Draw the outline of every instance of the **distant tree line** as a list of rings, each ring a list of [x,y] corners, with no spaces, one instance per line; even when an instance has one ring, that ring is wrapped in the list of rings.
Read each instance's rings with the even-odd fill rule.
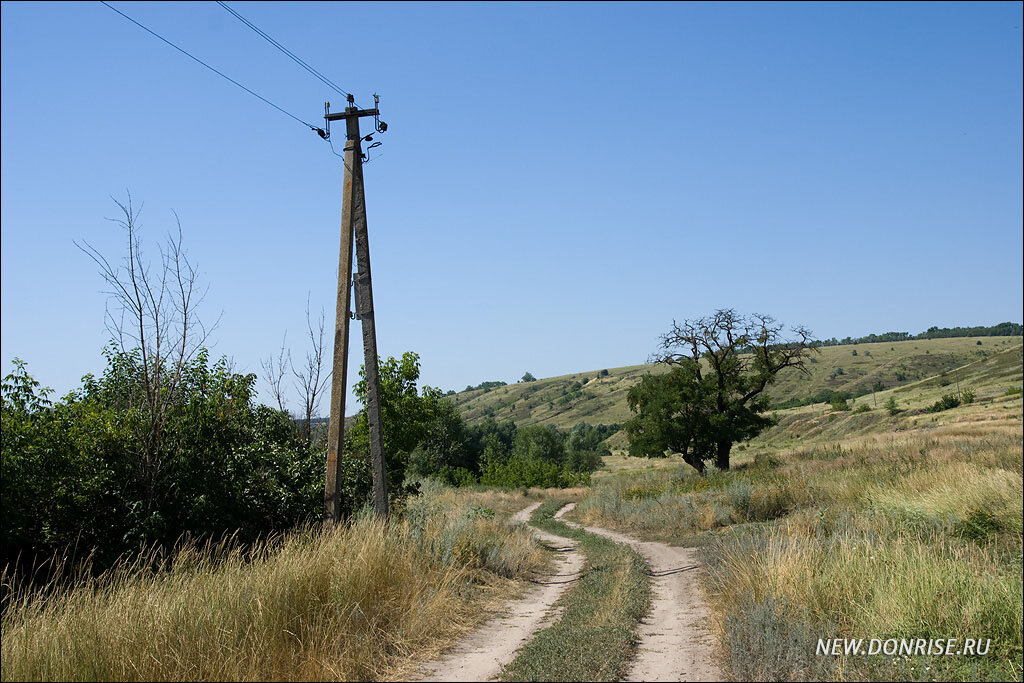
[[[503,381],[485,381],[475,386],[468,385],[463,391],[468,392],[468,391],[481,390],[487,391],[491,389],[508,385]]]
[[[1024,329],[1020,323],[1005,322],[990,326],[941,328],[933,326],[915,336],[907,332],[889,332],[881,334],[870,334],[862,337],[852,338],[848,336],[842,339],[833,338],[817,342],[816,346],[829,346],[848,345],[881,342],[892,342],[943,338],[987,336],[1022,336]]]

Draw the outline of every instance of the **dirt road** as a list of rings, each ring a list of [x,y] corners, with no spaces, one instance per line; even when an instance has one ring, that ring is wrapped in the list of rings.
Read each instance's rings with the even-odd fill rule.
[[[552,623],[557,616],[550,611],[553,604],[578,576],[585,558],[576,550],[574,541],[531,528],[534,535],[557,551],[559,556],[550,574],[534,575],[533,584],[522,599],[512,602],[480,629],[468,635],[442,658],[424,666],[424,681],[487,681],[500,673],[502,666],[511,662],[518,650],[525,645],[536,631]],[[513,522],[527,523],[532,512],[541,504],[534,503],[513,516]]]
[[[640,624],[638,653],[627,675],[628,681],[721,681],[723,676],[711,657],[714,643],[706,627],[709,613],[695,575],[700,568],[694,549],[674,547],[659,543],[640,541],[606,529],[583,526],[563,518],[575,505],[569,503],[554,516],[567,524],[630,546],[645,557],[651,569],[652,593],[652,611]],[[558,616],[551,611],[552,604],[578,576],[585,561],[573,541],[533,528],[534,535],[560,552],[560,559],[551,574],[536,577],[535,584],[522,599],[510,603],[482,628],[468,635],[443,657],[424,667],[424,681],[486,681],[498,675],[536,631],[554,622]],[[513,516],[513,521],[525,523],[540,503],[535,503]]]
[[[652,590],[652,610],[639,627],[639,652],[626,679],[630,681],[721,681],[723,676],[711,657],[715,643],[706,627],[710,615],[695,574],[701,568],[694,549],[669,546],[661,543],[640,541],[619,533],[596,527],[588,527],[563,519],[564,523],[630,546],[646,558],[651,568]],[[555,515],[561,517],[572,509],[575,504],[569,504]]]

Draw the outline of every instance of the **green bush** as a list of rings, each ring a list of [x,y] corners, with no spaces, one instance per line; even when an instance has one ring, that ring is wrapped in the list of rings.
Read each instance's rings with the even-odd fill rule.
[[[976,391],[971,388],[964,388],[961,394],[961,399],[964,404],[973,404],[976,399]]]
[[[478,483],[478,478],[473,472],[463,467],[457,467],[453,468],[446,465],[440,468],[432,477],[448,485],[456,487],[471,486]]]
[[[890,416],[895,416],[901,411],[894,396],[890,396],[886,402],[885,407],[888,412]]]
[[[589,485],[589,474],[574,472],[556,463],[538,459],[528,460],[512,456],[507,462],[489,462],[484,468],[480,477],[480,483],[491,486],[514,487],[564,488]]]
[[[831,400],[831,407],[833,411],[846,411],[850,410],[850,406],[844,394],[835,394]]]
[[[854,410],[854,414],[860,414],[872,411],[871,408],[868,404],[861,404]]]
[[[990,511],[982,508],[972,508],[965,518],[954,523],[954,531],[961,536],[977,541],[984,541],[987,537],[997,534],[1003,530],[1004,526],[1000,520]]]
[[[145,410],[141,354],[107,351],[107,368],[101,377],[84,376],[83,386],[53,404],[19,360],[2,385],[2,561],[28,563],[76,548],[82,557],[92,552],[93,569],[102,570],[124,553],[130,554],[148,546],[172,546],[184,533],[199,539],[234,533],[242,543],[289,528],[321,512],[323,465],[322,454],[299,436],[296,426],[286,413],[254,403],[256,376],[233,373],[226,358],[210,366],[205,350],[181,368],[182,378],[158,427],[149,420]],[[366,463],[343,459],[343,496],[351,500],[355,491],[369,490]]]
[[[960,400],[953,394],[945,394],[940,400],[936,401],[933,405],[928,408],[928,412],[935,413],[954,408],[960,405]]]

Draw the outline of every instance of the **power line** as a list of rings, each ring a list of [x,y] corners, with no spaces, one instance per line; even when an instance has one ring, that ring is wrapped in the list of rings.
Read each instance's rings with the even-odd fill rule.
[[[349,96],[348,92],[338,86],[332,81],[282,45],[221,0],[217,0],[218,4],[223,8],[298,64],[323,83],[343,96]]]
[[[307,127],[317,131],[316,127],[282,108],[203,61],[188,52],[109,4],[104,0],[99,0],[99,2],[129,21],[203,66],[274,108]]]

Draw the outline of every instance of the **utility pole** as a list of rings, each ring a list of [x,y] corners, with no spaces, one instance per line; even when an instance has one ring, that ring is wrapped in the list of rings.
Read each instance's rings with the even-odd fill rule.
[[[379,121],[379,111],[376,105],[373,109],[361,110],[355,106],[353,95],[348,95],[348,105],[342,113],[329,113],[329,102],[325,108],[326,132],[318,131],[324,139],[330,139],[330,121],[344,120],[346,124],[346,140],[344,150],[344,174],[332,384],[328,439],[327,468],[325,487],[325,520],[336,522],[340,520],[341,502],[341,470],[339,463],[344,444],[345,396],[347,381],[348,346],[351,288],[354,283],[356,306],[355,316],[361,321],[367,394],[367,408],[373,480],[375,514],[381,518],[388,518],[388,498],[386,474],[382,445],[379,367],[376,342],[363,175],[363,157],[359,121],[361,117],[374,116],[376,132],[384,132],[387,125]],[[353,241],[358,269],[353,278],[352,267]]]

